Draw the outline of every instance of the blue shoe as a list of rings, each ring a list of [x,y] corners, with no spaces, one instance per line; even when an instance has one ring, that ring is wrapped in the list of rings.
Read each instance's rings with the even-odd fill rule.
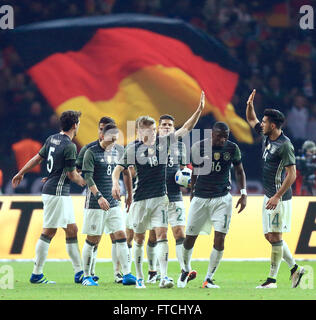
[[[130,273],[123,276],[123,282],[122,280],[123,285],[135,285],[136,283],[136,277]]]
[[[80,271],[76,273],[74,277],[74,282],[77,283],[82,283],[84,277],[83,272],[84,271]]]
[[[97,275],[92,275],[92,277],[93,281],[98,282],[99,278]]]
[[[56,282],[54,281],[50,281],[42,274],[37,275],[32,273],[30,280],[31,283],[36,284],[56,284]]]
[[[91,276],[87,277],[83,277],[82,281],[82,285],[85,286],[98,286],[98,283],[95,282]]]

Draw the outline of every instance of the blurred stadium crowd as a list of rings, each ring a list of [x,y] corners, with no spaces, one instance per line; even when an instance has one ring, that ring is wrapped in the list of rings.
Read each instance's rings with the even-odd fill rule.
[[[284,131],[291,138],[299,158],[316,154],[316,147],[310,144],[308,150],[301,147],[306,140],[316,141],[316,96],[315,61],[316,57],[315,30],[301,30],[299,26],[299,7],[307,4],[316,5],[312,0],[265,1],[227,0],[84,0],[80,1],[68,0],[43,1],[35,0],[9,0],[4,3],[14,6],[15,23],[16,27],[24,24],[62,18],[89,16],[116,13],[138,13],[182,19],[204,30],[226,44],[231,54],[242,62],[243,69],[237,89],[232,101],[238,114],[244,118],[246,101],[253,88],[257,89],[255,105],[259,118],[266,106],[277,108],[285,113],[287,121]],[[58,129],[58,119],[24,69],[19,57],[12,47],[2,41],[0,32],[0,124],[2,129],[0,139],[0,161],[2,192],[11,193],[9,180],[22,164],[38,150],[48,135],[55,133]],[[252,164],[259,161],[260,153],[260,144],[257,140],[254,146],[240,145],[244,158],[244,163],[248,180],[256,180],[258,170]],[[311,194],[310,189],[304,187],[304,171],[299,177],[295,190],[295,194]],[[31,188],[31,183],[19,192],[39,192],[40,182]],[[45,174],[44,168],[37,168],[34,172],[34,181]],[[210,127],[210,117],[206,116],[199,123],[199,127]],[[315,176],[311,185],[315,184]]]

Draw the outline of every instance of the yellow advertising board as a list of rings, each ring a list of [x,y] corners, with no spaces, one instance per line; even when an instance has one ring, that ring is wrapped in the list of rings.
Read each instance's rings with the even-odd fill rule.
[[[0,259],[34,259],[36,243],[42,231],[43,214],[41,196],[0,196]],[[271,246],[263,237],[261,215],[263,196],[249,196],[246,209],[240,215],[234,208],[229,232],[226,237],[224,259],[251,259],[270,258]],[[316,197],[293,197],[292,231],[284,234],[284,238],[295,258],[304,259],[316,259]],[[48,259],[68,259],[65,242],[65,232],[60,228],[52,241],[49,250]],[[213,243],[213,233],[209,236],[202,235],[197,239],[192,258],[199,259],[208,259]],[[83,217],[84,196],[72,196],[79,232],[78,237],[80,250],[81,250],[86,236],[81,233]],[[105,235],[101,241],[98,252],[98,258],[111,258],[111,242],[109,236]],[[170,259],[176,259],[175,242],[170,229],[168,234]],[[186,213],[188,213],[190,198],[184,197]],[[234,207],[239,197],[233,197]]]

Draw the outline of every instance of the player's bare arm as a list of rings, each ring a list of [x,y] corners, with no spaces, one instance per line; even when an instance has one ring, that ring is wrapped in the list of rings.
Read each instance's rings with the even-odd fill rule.
[[[126,188],[126,194],[125,205],[128,213],[131,204],[132,202],[132,176],[130,171],[128,167],[127,169],[124,169],[122,173],[123,173],[123,178],[124,184]]]
[[[252,128],[254,128],[259,122],[259,120],[257,118],[254,107],[254,100],[256,92],[256,89],[254,89],[250,95],[247,102],[246,115],[247,121]]]
[[[120,200],[120,193],[119,180],[121,172],[124,170],[124,167],[120,165],[117,165],[113,171],[112,176],[112,195],[114,199],[119,200]]]
[[[73,182],[77,184],[82,187],[84,187],[86,184],[85,180],[82,177],[77,171],[75,168],[73,171],[68,171],[67,173],[67,177]]]
[[[246,188],[246,176],[243,168],[242,163],[239,164],[234,166],[236,180],[239,190],[245,190]],[[238,201],[236,207],[237,209],[239,205],[240,207],[240,208],[238,212],[239,213],[245,209],[247,202],[247,195],[245,194],[241,194],[241,196]]]
[[[275,209],[283,195],[292,185],[295,182],[296,178],[296,165],[293,165],[285,167],[286,172],[286,176],[280,188],[273,197],[270,198],[266,205],[266,209],[273,210]]]
[[[24,174],[28,172],[33,168],[39,164],[43,161],[43,158],[38,154],[36,154],[33,158],[29,160],[19,172],[14,176],[12,180],[12,184],[13,188],[16,188],[21,182],[23,180]]]
[[[175,132],[175,137],[179,139],[179,138],[183,137],[189,133],[195,126],[199,119],[201,114],[204,109],[205,103],[205,94],[203,90],[201,93],[199,105],[197,109],[194,114],[190,117],[180,129]]]

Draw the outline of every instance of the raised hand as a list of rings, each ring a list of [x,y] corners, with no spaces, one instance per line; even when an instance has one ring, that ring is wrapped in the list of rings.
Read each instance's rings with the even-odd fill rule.
[[[202,112],[205,106],[205,94],[203,90],[201,93],[199,107],[199,111],[200,111]]]
[[[256,89],[254,89],[250,95],[247,102],[247,106],[249,106],[253,108],[254,108],[254,104],[253,101],[254,103],[254,98],[256,93]]]

